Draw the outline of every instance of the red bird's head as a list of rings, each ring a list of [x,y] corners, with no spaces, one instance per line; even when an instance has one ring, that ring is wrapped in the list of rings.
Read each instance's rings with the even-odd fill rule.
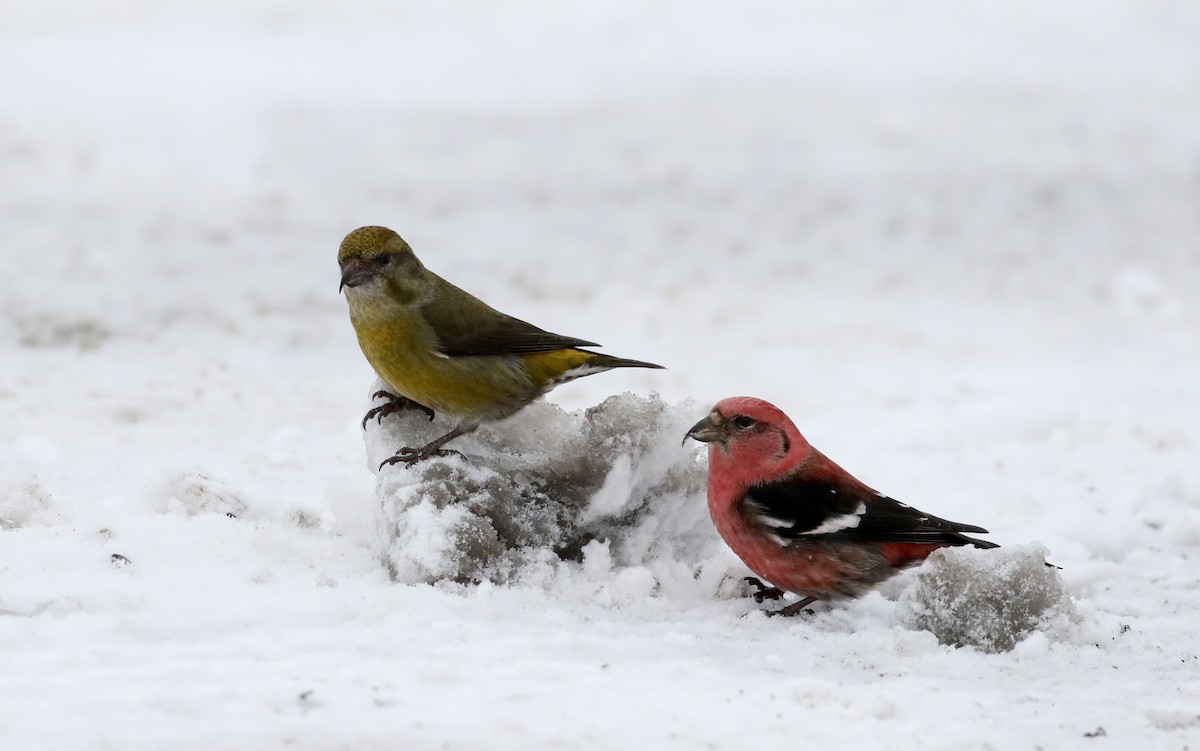
[[[709,463],[710,483],[715,476],[743,487],[777,478],[792,471],[808,458],[812,447],[788,417],[775,406],[763,400],[751,397],[732,397],[719,401],[707,416],[691,428],[685,437],[709,444]]]

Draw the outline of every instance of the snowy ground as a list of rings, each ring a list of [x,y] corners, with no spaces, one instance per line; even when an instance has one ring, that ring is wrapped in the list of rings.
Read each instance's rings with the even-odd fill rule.
[[[1200,152],[1200,14],[1192,2],[832,3],[489,3],[282,2],[191,4],[59,1],[0,9],[0,242],[7,271],[0,320],[0,749],[791,748],[1196,749],[1200,738]],[[649,566],[625,565],[597,545],[584,560],[511,585],[410,585],[393,582],[381,556],[374,481],[358,425],[374,377],[359,353],[337,288],[336,247],[347,230],[373,222],[397,228],[431,268],[510,313],[671,370],[609,373],[562,387],[551,401],[578,410],[619,392],[659,393],[681,420],[734,393],[761,396],[783,407],[815,444],[871,485],[944,517],[985,525],[1002,545],[1042,543],[1058,565],[1082,621],[1068,634],[1035,633],[1008,653],[948,648],[896,617],[912,574],[859,601],[795,620],[766,619],[710,581],[663,574],[696,565],[683,551]]]

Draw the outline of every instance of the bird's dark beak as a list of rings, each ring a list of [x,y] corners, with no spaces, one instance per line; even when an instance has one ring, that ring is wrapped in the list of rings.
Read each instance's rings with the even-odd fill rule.
[[[683,438],[684,443],[689,437],[703,443],[720,442],[723,446],[727,437],[724,418],[715,410],[706,417],[695,424]]]
[[[374,268],[360,261],[354,260],[346,262],[342,267],[342,274],[339,287],[339,294],[346,287],[356,287],[368,280],[375,272]]]

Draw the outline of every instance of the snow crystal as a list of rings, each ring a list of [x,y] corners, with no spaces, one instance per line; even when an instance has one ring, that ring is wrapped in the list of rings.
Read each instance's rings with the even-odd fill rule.
[[[543,566],[588,558],[590,568],[636,567],[652,561],[694,566],[721,545],[707,516],[705,501],[706,470],[694,447],[681,447],[681,439],[696,417],[694,404],[668,405],[660,397],[623,394],[584,411],[568,412],[550,403],[536,402],[506,421],[486,426],[450,444],[463,455],[432,459],[410,467],[386,466],[378,473],[377,496],[380,507],[383,556],[394,579],[406,582],[506,582],[544,579]],[[402,446],[420,446],[451,427],[440,418],[432,422],[418,412],[408,412],[367,427],[368,458],[373,469]]]
[[[916,581],[899,599],[895,617],[904,627],[931,631],[941,643],[956,646],[974,646],[988,652],[1010,651],[1037,631],[1054,637],[1063,633],[1079,618],[1058,569],[1045,564],[1046,551],[1041,545],[1031,544],[984,550],[967,547],[942,549],[934,552],[916,573]]]

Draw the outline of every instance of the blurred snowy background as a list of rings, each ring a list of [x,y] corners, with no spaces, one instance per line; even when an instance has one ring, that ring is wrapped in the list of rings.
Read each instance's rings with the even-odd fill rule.
[[[1200,731],[1200,302],[1200,8],[1186,0],[975,3],[936,2],[550,3],[81,2],[74,0],[0,7],[0,250],[7,272],[0,313],[0,748],[719,748],[847,745],[857,748],[1196,748]],[[365,223],[397,229],[430,268],[509,313],[671,370],[610,373],[563,386],[550,401],[577,410],[618,392],[659,393],[680,418],[741,392],[778,403],[816,445],[868,483],[937,515],[985,525],[1000,544],[1043,543],[1058,564],[1083,621],[1068,639],[1035,634],[1004,655],[941,647],[930,633],[898,627],[895,603],[912,578],[804,621],[741,617],[753,603],[714,596],[714,581],[673,589],[595,549],[577,569],[516,587],[392,584],[375,543],[375,489],[358,424],[374,377],[358,350],[337,287],[336,248],[345,232]]]

